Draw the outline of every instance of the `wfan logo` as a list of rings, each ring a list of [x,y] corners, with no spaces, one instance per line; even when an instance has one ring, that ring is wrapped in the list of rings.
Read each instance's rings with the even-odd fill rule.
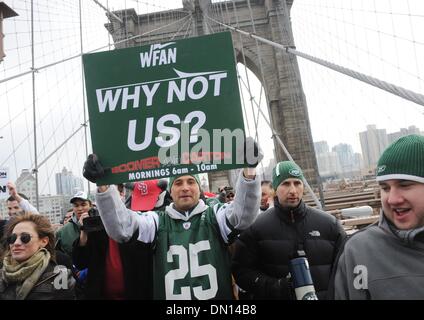
[[[140,58],[141,68],[167,64],[176,63],[177,52],[177,48],[166,48],[169,46],[176,43],[174,42],[168,42],[170,43],[158,44],[154,44],[150,46],[150,50],[148,52],[144,52],[140,53]]]

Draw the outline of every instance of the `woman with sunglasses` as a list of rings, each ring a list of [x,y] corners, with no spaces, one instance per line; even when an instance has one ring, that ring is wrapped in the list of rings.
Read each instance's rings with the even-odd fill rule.
[[[0,270],[0,300],[57,300],[74,299],[74,281],[72,277],[71,272],[61,266],[57,266],[55,262],[54,245],[55,241],[54,236],[54,231],[49,221],[46,217],[30,213],[25,213],[24,215],[18,216],[9,222],[6,228],[5,237],[7,245],[7,249],[2,256],[2,267]]]

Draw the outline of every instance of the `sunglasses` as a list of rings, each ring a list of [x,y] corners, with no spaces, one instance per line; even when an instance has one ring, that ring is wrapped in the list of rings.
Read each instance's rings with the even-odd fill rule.
[[[24,244],[28,244],[31,240],[32,236],[28,233],[23,232],[19,237],[20,237],[20,241]],[[14,233],[9,236],[8,235],[7,240],[6,238],[8,244],[11,245],[15,243],[18,237],[18,235]]]

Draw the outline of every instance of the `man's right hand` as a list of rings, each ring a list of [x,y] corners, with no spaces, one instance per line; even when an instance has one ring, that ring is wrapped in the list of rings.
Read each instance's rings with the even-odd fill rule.
[[[7,187],[9,191],[10,196],[11,196],[19,203],[20,203],[22,199],[19,195],[17,191],[16,186],[13,182],[8,182],[7,185]]]
[[[8,182],[7,185],[8,191],[9,189],[9,194],[12,196],[16,196],[17,193],[15,184],[12,182]]]
[[[84,219],[89,217],[89,213],[87,212],[82,214],[81,215],[79,219],[79,223],[82,227],[84,224]]]
[[[79,246],[83,247],[84,246],[87,244],[88,238],[87,233],[84,229],[84,219],[89,217],[89,213],[87,212],[81,215],[79,219],[79,223],[81,227],[80,233]]]
[[[90,154],[84,164],[83,171],[83,176],[88,180],[93,183],[96,183],[97,179],[103,178],[105,174],[105,170],[98,159],[96,154]]]

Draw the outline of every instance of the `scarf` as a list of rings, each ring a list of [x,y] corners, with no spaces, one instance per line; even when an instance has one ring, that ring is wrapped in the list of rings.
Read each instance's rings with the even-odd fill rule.
[[[30,292],[46,269],[50,261],[50,253],[45,248],[41,248],[27,260],[19,263],[12,258],[9,253],[3,260],[4,278],[7,283],[17,283],[16,294],[16,300],[24,300]]]

